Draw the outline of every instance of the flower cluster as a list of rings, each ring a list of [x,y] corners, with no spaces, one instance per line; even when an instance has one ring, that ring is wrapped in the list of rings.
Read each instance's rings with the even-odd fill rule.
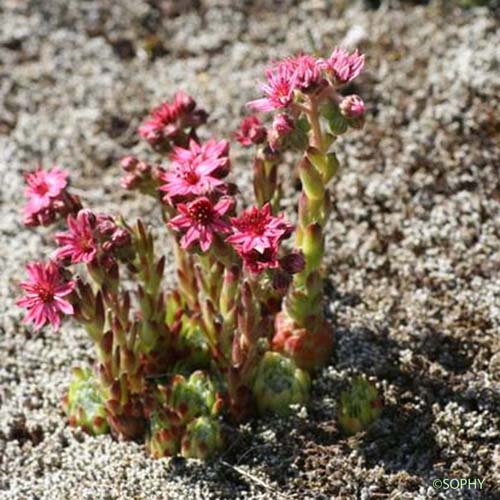
[[[59,218],[78,211],[81,206],[79,198],[74,195],[69,195],[67,191],[68,181],[68,172],[55,166],[49,170],[44,170],[40,168],[34,171],[25,174],[26,188],[25,186],[24,194],[27,201],[24,210],[24,224],[28,226],[49,225]]]
[[[208,115],[203,109],[198,108],[194,99],[180,90],[175,96],[172,103],[165,102],[151,111],[150,116],[139,128],[138,132],[152,146],[156,149],[163,150],[168,150],[172,143],[186,142],[189,137],[193,137],[194,130],[198,127],[206,122]]]
[[[156,194],[161,175],[163,174],[164,170],[160,165],[154,164],[153,165],[140,160],[136,157],[132,155],[128,155],[121,159],[121,166],[125,174],[121,180],[121,184],[124,189],[131,190],[137,190],[144,194],[156,196]]]
[[[162,183],[158,189],[164,194],[163,202],[172,207],[176,213],[167,224],[171,229],[182,234],[180,244],[182,249],[191,249],[196,246],[203,252],[209,251],[216,238],[219,242],[218,248],[225,243],[229,243],[240,257],[245,267],[253,273],[260,273],[267,269],[279,267],[278,255],[280,243],[291,235],[293,227],[281,217],[272,217],[269,203],[262,208],[252,207],[245,211],[238,217],[230,217],[236,204],[234,198],[230,196],[231,186],[224,180],[230,171],[229,144],[226,140],[217,141],[213,139],[201,144],[191,139],[188,148],[174,147],[170,155],[170,168],[160,175]],[[253,125],[258,126],[254,120]]]
[[[81,209],[76,216],[69,215],[67,219],[68,231],[56,233],[55,239],[59,246],[54,255],[55,259],[59,261],[69,260],[72,264],[81,263],[90,264],[104,258],[111,259],[113,255],[121,252],[131,244],[131,234],[124,228],[119,227],[111,216],[104,214],[95,214],[87,209]]]
[[[271,111],[290,107],[296,99],[296,92],[307,93],[318,93],[327,88],[336,88],[350,82],[360,74],[364,65],[364,56],[355,51],[352,55],[342,48],[336,48],[328,59],[318,59],[311,55],[300,54],[294,57],[288,57],[270,67],[266,72],[267,82],[261,88],[266,97],[249,102],[248,106],[257,111]]]
[[[265,142],[267,135],[267,130],[257,116],[251,115],[242,120],[240,127],[234,134],[235,137],[240,144],[244,146],[251,146],[252,144],[257,145]]]
[[[357,77],[361,72],[364,66],[364,56],[359,54],[357,50],[352,54],[350,54],[344,49],[340,48],[336,48],[328,59],[322,59],[318,60],[318,66],[325,71],[335,84],[340,85],[348,83]]]
[[[228,140],[199,140],[197,129],[207,121],[207,113],[182,91],[153,110],[137,132],[162,156],[153,163],[128,154],[121,161],[123,188],[156,198],[174,249],[177,285],[168,292],[162,284],[167,257],[157,255],[152,230],[140,219],[132,226],[122,218],[86,209],[68,187],[68,172],[56,167],[27,174],[25,225],[32,226],[65,220],[65,228],[54,233],[56,248],[48,262],[32,262],[27,265],[28,279],[19,283],[25,294],[17,303],[26,310],[25,321],[39,329],[49,323],[57,330],[64,316],[70,316],[84,327],[95,346],[95,365],[75,369],[63,406],[71,424],[94,434],[109,432],[129,439],[145,438],[146,447],[153,457],[177,455],[210,459],[223,445],[221,418],[233,424],[260,412],[288,413],[292,404],[305,404],[309,395],[311,373],[329,361],[333,345],[332,325],[324,315],[322,258],[324,254],[325,230],[332,207],[328,186],[340,165],[331,147],[338,135],[363,126],[365,107],[359,95],[341,96],[339,88],[361,74],[365,57],[336,48],[327,60],[303,53],[272,63],[266,71],[267,83],[262,86],[264,96],[247,104],[256,112],[277,112],[268,126],[255,114],[245,117],[233,137],[244,147],[255,146],[253,166],[254,205],[241,209],[241,196],[231,177],[230,149]],[[302,190],[297,200],[297,224],[291,224],[280,211],[282,204],[282,157],[286,151],[299,154],[296,170]],[[377,416],[371,411],[358,426],[356,409],[375,397],[371,389],[346,399],[350,406],[344,412],[351,428],[361,429]]]

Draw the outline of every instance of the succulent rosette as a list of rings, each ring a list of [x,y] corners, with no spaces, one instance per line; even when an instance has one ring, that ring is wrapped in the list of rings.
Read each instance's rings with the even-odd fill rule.
[[[213,418],[203,416],[195,419],[188,424],[181,441],[181,455],[186,458],[194,458],[206,460],[214,456],[222,448],[223,443],[219,421]]]
[[[159,458],[175,456],[179,453],[182,434],[182,427],[176,425],[175,420],[169,418],[168,412],[155,411],[150,415],[149,428],[146,440],[146,447],[148,451],[153,458]]]
[[[310,378],[307,372],[297,367],[291,359],[285,357],[278,353],[267,352],[262,359],[257,370],[253,387],[253,392],[255,396],[259,412],[264,413],[270,412],[282,415],[287,415],[290,411],[290,406],[294,404],[304,404],[308,401],[310,386]]]
[[[348,434],[355,434],[368,428],[381,414],[383,404],[378,394],[376,387],[363,377],[359,377],[354,380],[349,390],[342,392],[341,396],[339,414],[339,422],[343,430]]]
[[[81,428],[90,434],[97,435],[107,433],[109,428],[106,411],[104,403],[104,399],[99,389],[99,385],[92,372],[88,369],[75,368],[73,371],[73,377],[66,395],[63,400],[63,406],[69,419],[70,425]]]
[[[178,416],[179,422],[186,423],[196,417],[203,415],[216,415],[220,413],[223,404],[222,399],[215,385],[207,374],[202,371],[194,371],[187,380],[183,375],[176,375],[172,381],[170,387],[168,401],[168,405]]]

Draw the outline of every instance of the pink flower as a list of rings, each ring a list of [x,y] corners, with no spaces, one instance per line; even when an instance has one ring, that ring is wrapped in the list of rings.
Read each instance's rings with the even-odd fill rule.
[[[60,195],[67,185],[68,171],[54,167],[50,170],[45,171],[40,168],[34,172],[25,174],[25,180],[27,185],[24,190],[24,194],[28,201],[24,209],[26,218],[35,215],[51,206],[53,200]]]
[[[336,48],[328,59],[318,61],[318,66],[332,76],[336,84],[344,84],[351,81],[360,74],[364,66],[365,56],[359,54],[358,49],[352,54],[341,48]]]
[[[295,72],[295,68],[290,64],[283,62],[265,70],[267,80],[267,84],[262,84],[261,89],[266,97],[249,102],[247,106],[258,111],[265,112],[288,107],[291,103],[293,99],[293,93],[296,87],[296,82],[297,76]]]
[[[272,216],[269,203],[267,203],[260,209],[257,207],[252,207],[243,212],[239,217],[231,219],[233,234],[226,239],[227,242],[233,245],[240,254],[248,253],[254,250],[262,254],[268,248],[275,250],[281,240],[290,236],[292,231],[292,226],[284,220],[283,216]]]
[[[217,167],[210,164],[202,164],[195,166],[187,164],[177,164],[176,167],[162,174],[160,179],[165,182],[159,189],[167,193],[163,201],[170,201],[177,196],[192,196],[205,195],[215,191],[225,192],[226,182],[211,175],[213,171]]]
[[[172,103],[164,102],[152,110],[149,118],[139,127],[138,133],[154,146],[165,140],[174,139],[180,134],[182,134],[184,128],[191,127],[196,127],[206,122],[207,114],[203,109],[196,109],[196,103],[193,98],[181,91],[176,93]]]
[[[87,210],[80,210],[76,218],[70,215],[66,218],[69,231],[61,233],[57,233],[55,237],[56,241],[62,246],[55,253],[55,258],[59,260],[70,256],[72,263],[80,263],[78,262],[90,263],[94,258],[97,252],[97,244],[94,238],[93,231],[93,224],[95,217],[92,213]]]
[[[53,223],[58,219],[66,216],[71,213],[77,213],[81,208],[81,203],[78,196],[70,194],[67,189],[68,179],[68,171],[54,167],[50,170],[45,171],[40,168],[33,172],[24,175],[27,185],[23,193],[27,199],[27,203],[24,209],[23,223],[27,226],[34,227],[40,225],[49,225]]]
[[[294,119],[289,115],[282,113],[275,115],[273,122],[270,134],[269,135],[269,144],[272,150],[277,151],[284,142],[285,138],[294,131],[295,127]]]
[[[359,96],[355,95],[351,95],[344,98],[340,104],[340,109],[343,115],[349,118],[358,118],[363,116],[365,111],[365,106],[363,100]]]
[[[172,164],[170,170],[160,174],[160,179],[165,183],[159,189],[166,193],[164,201],[171,201],[174,196],[192,196],[207,195],[214,192],[226,193],[227,185],[221,178],[228,174],[230,163],[228,156],[229,146],[227,140],[220,141],[210,140],[206,143],[201,145],[192,140],[189,149],[175,147],[171,155]]]
[[[281,137],[287,135],[293,131],[295,127],[294,121],[292,117],[286,114],[281,113],[275,116],[273,122],[272,127],[273,131],[276,131],[277,135]]]
[[[23,219],[23,224],[29,227],[35,227],[39,225],[47,226],[55,222],[57,218],[58,213],[51,207],[50,207],[35,213],[26,213]]]
[[[303,54],[299,54],[299,55],[287,58],[279,63],[288,66],[288,72],[294,75],[295,86],[300,90],[306,92],[317,87],[321,84],[323,79],[317,59],[311,55]]]
[[[194,140],[190,140],[188,149],[177,147],[174,148],[170,156],[171,161],[177,163],[189,163],[187,164],[199,163],[207,161],[212,162],[217,162],[218,168],[222,168],[225,172],[229,166],[229,142],[225,140],[218,141],[214,139],[211,139],[203,144],[200,144]]]
[[[216,233],[221,234],[226,234],[230,232],[230,224],[222,218],[234,203],[232,199],[228,197],[223,197],[214,205],[207,197],[201,197],[187,204],[180,203],[176,206],[180,214],[171,219],[168,225],[174,230],[184,232],[181,242],[181,248],[186,249],[195,243],[199,243],[201,250],[205,252],[210,248]]]
[[[161,139],[163,135],[171,135],[177,131],[177,121],[179,117],[179,111],[175,105],[168,102],[164,102],[150,112],[150,118],[143,123],[139,128],[138,131],[140,135],[150,142],[156,142]]]
[[[27,270],[29,279],[20,283],[20,287],[26,292],[26,295],[17,301],[17,305],[27,309],[27,314],[24,323],[33,322],[37,331],[48,322],[52,325],[55,330],[59,328],[61,320],[61,314],[73,314],[73,307],[70,302],[62,298],[71,293],[75,285],[74,281],[65,281],[61,275],[59,267],[54,263],[50,261],[44,264],[40,262],[32,262],[27,265]]]
[[[234,133],[235,139],[244,146],[250,146],[253,144],[262,144],[266,139],[267,135],[267,131],[258,117],[253,115],[246,117],[242,120],[239,129]]]

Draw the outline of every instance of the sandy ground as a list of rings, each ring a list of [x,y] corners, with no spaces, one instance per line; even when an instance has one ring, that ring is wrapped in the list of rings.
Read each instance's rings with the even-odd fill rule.
[[[356,2],[298,1],[149,1],[3,0],[0,4],[0,396],[0,499],[77,499],[396,498],[500,498],[500,108],[499,19],[493,11],[452,9],[448,0],[421,7],[366,9]],[[209,464],[180,460],[150,460],[140,444],[115,442],[110,436],[92,438],[69,428],[59,404],[72,366],[89,362],[92,351],[83,332],[67,323],[58,335],[48,331],[35,336],[20,323],[23,314],[14,304],[25,262],[52,250],[47,232],[26,230],[21,226],[22,172],[40,163],[60,165],[71,170],[74,186],[93,207],[159,219],[149,203],[119,191],[117,159],[127,150],[144,151],[134,131],[148,107],[172,95],[179,86],[192,94],[212,113],[209,128],[220,137],[227,137],[242,115],[244,103],[257,95],[256,84],[268,59],[310,48],[308,30],[320,50],[327,52],[337,43],[360,47],[367,53],[367,70],[354,90],[365,98],[369,109],[367,128],[342,140],[338,151],[345,168],[333,187],[335,210],[328,237],[328,304],[336,329],[337,348],[330,364],[315,381],[311,404],[288,420],[266,419],[231,430],[230,446],[217,462]],[[382,417],[368,432],[348,440],[341,435],[335,419],[337,397],[356,373],[364,373],[376,382],[386,402]],[[478,478],[484,480],[483,490],[437,491],[431,486],[435,478]],[[250,174],[248,158],[235,146],[233,156],[239,185],[248,193]]]

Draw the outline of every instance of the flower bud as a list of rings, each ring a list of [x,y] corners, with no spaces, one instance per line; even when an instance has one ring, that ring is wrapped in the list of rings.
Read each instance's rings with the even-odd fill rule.
[[[175,96],[175,104],[178,108],[183,110],[183,111],[188,113],[192,111],[196,108],[196,102],[194,98],[182,91],[179,91]]]
[[[291,282],[291,278],[289,274],[285,272],[279,270],[273,273],[272,285],[273,289],[277,291],[281,295],[285,294]]]
[[[120,165],[124,171],[128,172],[132,172],[137,164],[138,162],[138,158],[132,155],[128,155],[124,157],[120,160]]]
[[[283,270],[290,274],[295,274],[301,272],[305,267],[305,260],[303,254],[299,251],[295,251],[285,256],[280,259],[280,265]]]
[[[206,123],[209,115],[204,109],[197,109],[190,113],[186,120],[186,124],[190,124],[188,125],[196,128],[205,123]]]
[[[120,181],[120,185],[125,189],[128,190],[132,190],[139,186],[141,181],[140,177],[134,172],[130,172],[123,176]]]
[[[364,124],[364,119],[365,107],[364,103],[360,97],[356,95],[350,95],[343,99],[340,105],[340,109],[341,113],[345,116],[347,120],[349,125],[353,128],[357,129],[361,129]]]
[[[355,95],[351,95],[344,98],[340,104],[340,110],[343,115],[347,118],[361,118],[364,114],[365,110],[365,106],[363,100],[359,96]]]
[[[132,240],[130,233],[124,229],[120,228],[117,228],[112,235],[111,240],[112,243],[114,247],[122,247],[126,246],[130,244]]]
[[[294,120],[291,116],[282,113],[275,116],[272,126],[273,131],[275,131],[278,136],[281,137],[285,136],[289,134],[294,130],[295,126]]]
[[[282,415],[289,414],[291,404],[303,404],[308,400],[310,385],[310,377],[306,372],[297,367],[293,361],[275,352],[267,352],[262,359],[258,367],[253,389],[254,396],[260,413],[272,412]]]
[[[141,161],[137,163],[136,167],[137,171],[141,176],[145,176],[150,174],[152,169],[151,165],[148,164],[142,161]]]
[[[181,444],[181,455],[186,458],[208,459],[212,457],[221,449],[223,444],[219,422],[212,418],[202,416],[194,420],[187,425]]]
[[[256,116],[252,115],[243,119],[238,130],[234,134],[235,138],[244,146],[250,146],[253,144],[261,144],[267,139],[267,130]]]

